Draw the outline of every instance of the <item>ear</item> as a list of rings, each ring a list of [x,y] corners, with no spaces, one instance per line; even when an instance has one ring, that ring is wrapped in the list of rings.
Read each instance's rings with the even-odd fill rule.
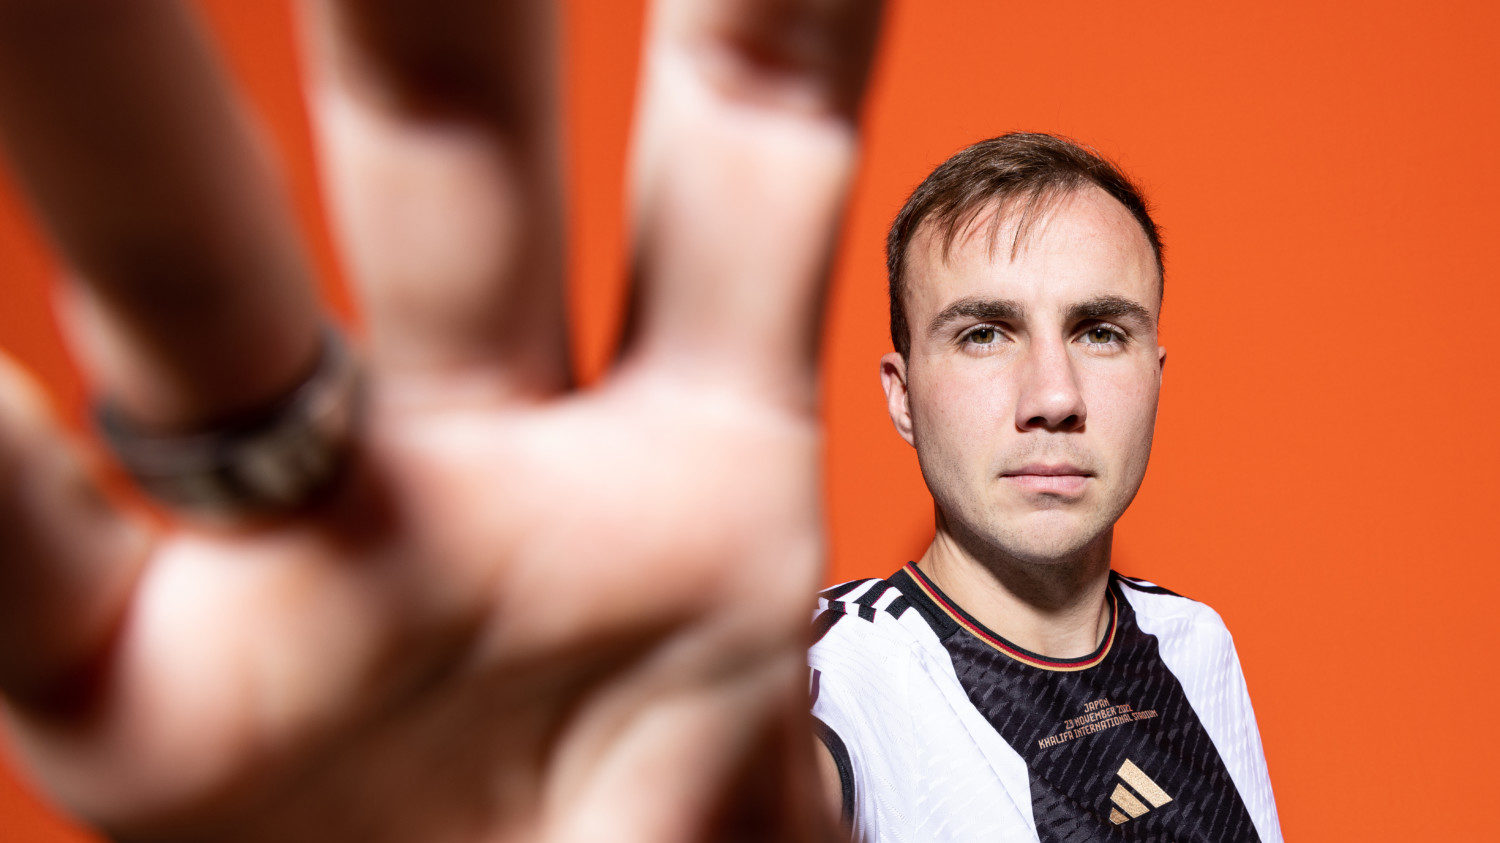
[[[1158,346],[1158,369],[1160,374],[1164,369],[1167,356],[1167,349],[1163,346]]]
[[[904,357],[895,351],[882,356],[880,366],[882,384],[886,395],[889,414],[898,432],[909,445],[915,446],[915,440],[910,409],[907,375],[907,363]]]

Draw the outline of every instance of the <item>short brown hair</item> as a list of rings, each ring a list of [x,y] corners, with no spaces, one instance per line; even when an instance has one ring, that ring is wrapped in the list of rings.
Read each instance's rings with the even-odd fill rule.
[[[893,223],[886,242],[891,336],[896,350],[906,357],[910,349],[910,331],[904,305],[906,255],[911,240],[925,222],[937,226],[946,248],[987,209],[998,209],[991,224],[997,229],[1011,215],[1019,213],[1012,250],[1018,248],[1031,220],[1052,201],[1089,185],[1097,186],[1123,204],[1140,224],[1153,250],[1160,276],[1163,269],[1161,237],[1141,192],[1121,171],[1093,150],[1064,138],[1042,133],[1012,133],[973,144],[942,163],[913,191]]]

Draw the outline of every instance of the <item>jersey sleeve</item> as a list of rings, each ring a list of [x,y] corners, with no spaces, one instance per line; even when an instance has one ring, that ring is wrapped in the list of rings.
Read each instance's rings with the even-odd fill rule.
[[[813,714],[826,732],[821,738],[840,763],[855,839],[867,843],[965,843],[969,841],[1034,841],[1038,838],[1030,815],[1025,764],[1009,747],[983,745],[974,735],[993,731],[980,722],[952,674],[952,665],[939,648],[930,653],[895,616],[880,612],[860,614],[857,606],[837,618],[824,614],[814,627],[823,634],[809,652]]]
[[[1231,634],[1216,611],[1205,605],[1173,594],[1154,595],[1126,592],[1137,609],[1137,621],[1143,630],[1158,637],[1162,658],[1178,678],[1189,701],[1219,753],[1255,825],[1258,834],[1264,843],[1278,843],[1283,839],[1260,735],[1241,664]]]
[[[842,629],[830,629],[809,653],[812,689],[812,712],[823,743],[828,748],[840,770],[846,818],[857,841],[899,840],[900,823],[886,823],[883,830],[880,816],[901,813],[894,800],[881,797],[900,785],[892,771],[909,753],[911,736],[904,684],[905,659],[893,656],[893,651],[849,646],[848,635],[856,619],[844,618]]]

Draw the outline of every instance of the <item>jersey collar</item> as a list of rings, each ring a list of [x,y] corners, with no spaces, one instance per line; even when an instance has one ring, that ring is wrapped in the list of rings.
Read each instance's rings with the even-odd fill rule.
[[[1099,646],[1093,653],[1079,658],[1063,659],[1044,656],[1022,648],[990,630],[967,613],[941,591],[914,563],[908,562],[893,579],[901,579],[900,574],[905,574],[916,588],[912,599],[920,600],[945,615],[977,639],[1012,659],[1043,670],[1068,672],[1088,669],[1102,662],[1109,653],[1116,638],[1119,620],[1117,600],[1112,583],[1106,590],[1110,616],[1106,634]]]

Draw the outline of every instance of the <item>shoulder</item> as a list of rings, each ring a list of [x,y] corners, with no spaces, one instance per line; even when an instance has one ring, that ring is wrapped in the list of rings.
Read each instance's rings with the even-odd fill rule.
[[[813,638],[808,654],[811,705],[820,736],[844,774],[846,802],[856,789],[845,768],[868,768],[898,754],[910,715],[908,669],[917,655],[912,636],[902,623],[904,596],[896,586],[883,579],[863,579],[840,584],[820,593],[813,621]],[[850,760],[851,756],[861,759],[857,765]]]
[[[813,619],[808,661],[810,667],[822,674],[827,686],[843,688],[849,695],[848,704],[858,705],[870,695],[889,697],[906,694],[913,671],[926,672],[928,663],[949,664],[942,643],[911,598],[904,594],[898,581],[882,579],[859,579],[835,586],[820,593]]]
[[[1218,612],[1203,602],[1186,597],[1148,581],[1116,574],[1114,578],[1118,592],[1132,614],[1134,625],[1141,631],[1154,637],[1161,657],[1185,685],[1192,685],[1200,680],[1208,683],[1208,687],[1221,687],[1242,682],[1240,664],[1233,638]]]
[[[879,619],[882,614],[898,621],[912,604],[895,584],[888,580],[875,578],[853,580],[831,587],[818,594],[818,616],[827,615],[831,617],[851,616],[867,623],[886,623]]]
[[[887,579],[870,578],[850,581],[829,588],[819,594],[813,621],[812,652],[816,654],[820,648],[838,646],[838,642],[866,647],[905,649],[940,643],[910,597],[904,594],[898,583]]]
[[[1182,690],[1222,758],[1263,839],[1280,840],[1279,825],[1253,707],[1232,637],[1218,613],[1203,603],[1182,596],[1147,581],[1115,575],[1118,591],[1134,612],[1138,628],[1157,637],[1160,657],[1181,684]]]
[[[1218,612],[1203,602],[1189,598],[1147,580],[1115,574],[1113,578],[1117,592],[1132,613],[1135,627],[1156,638],[1162,655],[1174,669],[1219,675],[1239,671],[1238,657],[1232,635]]]
[[[1185,596],[1148,580],[1128,576],[1115,572],[1112,578],[1120,594],[1130,605],[1136,615],[1137,623],[1148,632],[1169,631],[1186,632],[1229,640],[1229,632],[1220,614],[1205,603]]]
[[[941,840],[995,839],[997,811],[1005,828],[1030,831],[1029,816],[1011,806],[1030,805],[1014,797],[1027,792],[1026,764],[971,704],[944,643],[941,621],[929,616],[909,579],[898,573],[888,580],[860,580],[835,586],[821,594],[814,632],[820,636],[809,652],[811,706],[818,734],[840,772],[846,815],[852,817],[858,839]]]

